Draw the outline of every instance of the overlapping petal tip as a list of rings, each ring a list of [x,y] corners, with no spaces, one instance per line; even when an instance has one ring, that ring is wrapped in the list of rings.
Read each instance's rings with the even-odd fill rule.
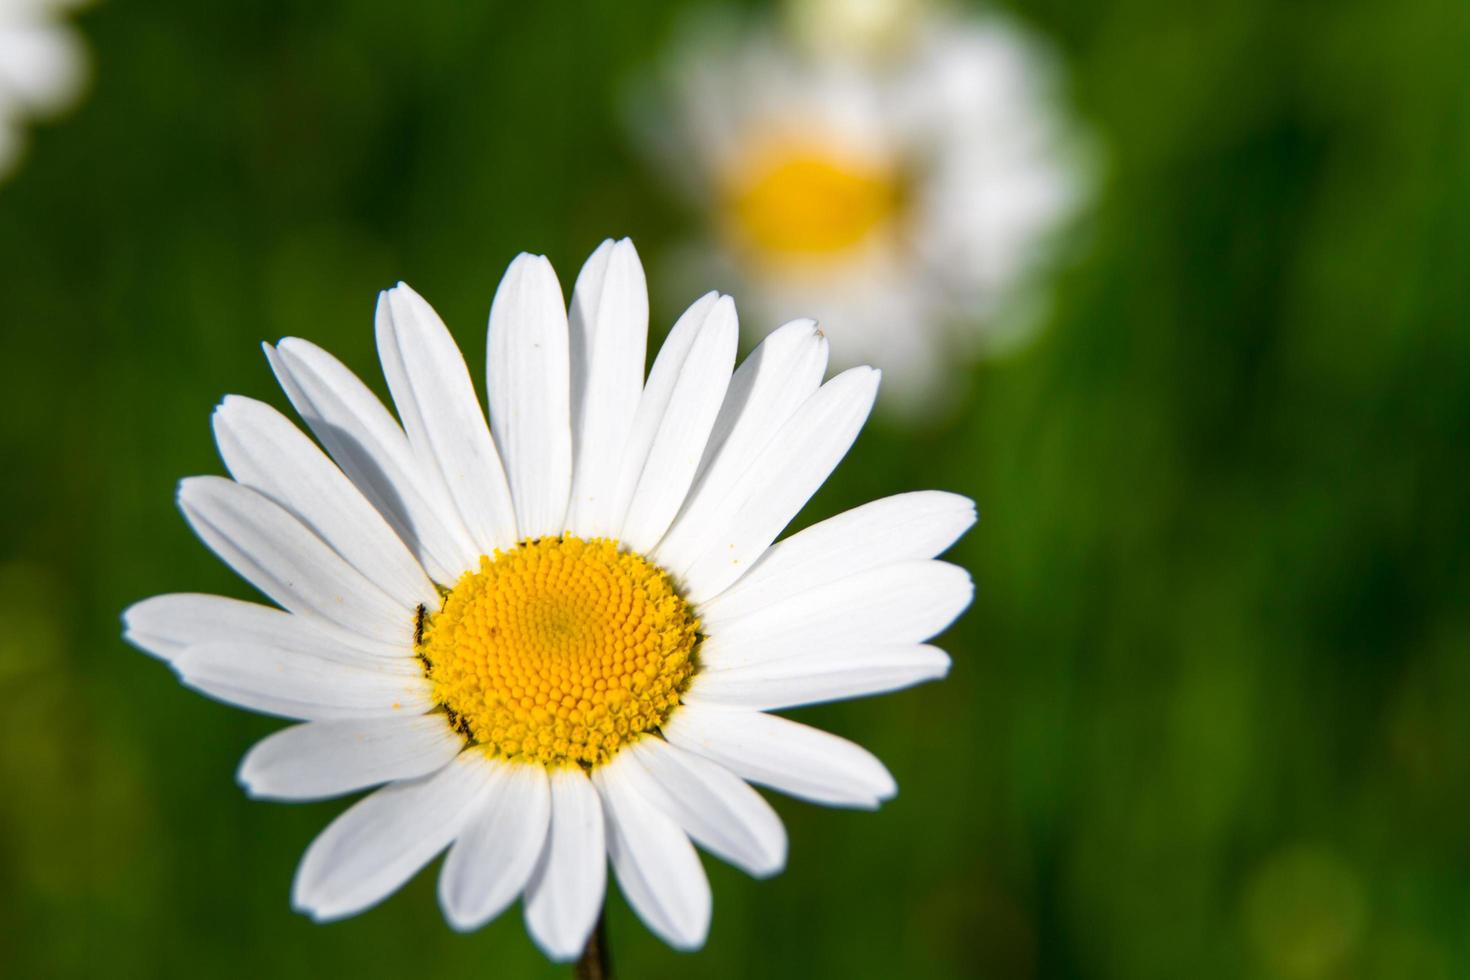
[[[169,663],[190,646],[216,639],[223,635],[263,639],[276,635],[283,629],[293,629],[300,624],[289,614],[276,608],[224,597],[195,593],[178,593],[154,596],[131,605],[123,612],[124,639],[142,651]]]
[[[218,405],[211,420],[222,460],[236,482],[256,490],[287,510],[339,555],[389,596],[402,596],[415,603],[436,603],[438,594],[419,563],[361,491],[309,439],[277,409],[253,399],[230,394]]]
[[[377,346],[384,374],[409,442],[424,471],[434,475],[482,555],[513,546],[517,540],[516,520],[505,473],[460,349],[433,308],[408,285],[402,283],[380,294],[376,315]]]
[[[441,906],[451,926],[460,931],[476,930],[500,914],[524,890],[545,846],[551,811],[551,788],[545,768],[539,766],[509,763],[488,758],[481,761],[491,785],[485,797],[450,850],[439,879],[438,892]]]
[[[676,821],[701,847],[757,877],[770,877],[784,869],[788,842],[782,822],[770,805],[749,784],[725,768],[658,738],[647,738],[635,743],[615,761],[625,779],[632,781],[643,795]]]
[[[688,951],[702,947],[708,932],[712,909],[712,897],[708,880],[690,840],[676,821],[647,798],[625,774],[638,763],[625,753],[595,770],[592,777],[605,805],[608,855],[623,894],[647,926],[673,948]]]
[[[285,338],[277,346],[263,345],[273,371],[295,409],[340,468],[388,522],[436,583],[453,583],[465,571],[475,567],[481,552],[452,506],[441,483],[431,478],[420,464],[402,428],[367,386],[339,361],[314,344],[296,338]]]
[[[738,338],[738,326],[734,302],[727,296],[712,294],[700,300],[676,323],[650,371],[626,449],[619,489],[628,502],[618,538],[635,551],[648,552],[656,545],[675,518],[689,491],[731,379]]]
[[[269,606],[208,594],[183,593],[159,595],[135,604],[124,612],[125,639],[146,652],[170,663],[192,647],[224,640],[249,645],[295,651],[347,665],[373,667],[400,673],[415,667],[410,650],[374,640]]]
[[[392,784],[364,798],[335,819],[310,845],[297,869],[292,891],[293,906],[317,921],[331,921],[354,915],[376,905],[398,889],[456,838],[486,795],[490,785],[474,753],[464,753],[430,776]]]
[[[927,645],[892,644],[833,648],[767,662],[706,671],[695,678],[689,695],[693,700],[757,710],[774,710],[891,692],[945,677],[951,668],[951,658],[943,650]]]
[[[934,558],[945,551],[976,522],[974,501],[960,495],[939,491],[918,491],[875,500],[813,525],[790,536],[768,549],[750,571],[730,588],[706,602],[701,610],[707,624],[729,622],[802,591],[894,562]]]
[[[688,597],[696,603],[715,596],[741,578],[816,491],[851,447],[873,406],[881,375],[875,368],[859,367],[840,373],[808,397],[788,419],[782,420],[742,473],[732,473],[728,487],[707,484],[702,490],[718,501],[705,522],[696,525],[690,511],[680,518],[655,551],[655,557],[684,583]]]
[[[940,633],[971,603],[974,586],[966,570],[940,560],[898,562],[859,572],[801,592],[725,623],[707,639],[700,653],[709,667],[718,669],[772,662],[813,653],[861,646],[920,643]]]
[[[248,582],[289,611],[368,638],[408,644],[415,604],[383,592],[285,509],[258,491],[219,476],[188,477],[179,484],[178,503],[187,521],[204,543]]]
[[[873,809],[897,794],[897,783],[882,762],[864,748],[840,737],[784,718],[746,709],[689,702],[663,726],[664,734],[672,744],[717,763],[744,779],[812,802],[838,807]]]
[[[672,529],[656,549],[671,554],[692,550],[694,533],[715,519],[734,480],[747,471],[757,455],[800,406],[820,387],[828,359],[828,343],[811,320],[795,320],[781,327],[762,341],[733,374],[693,483]]]
[[[265,714],[300,720],[323,720],[421,714],[434,708],[431,684],[420,670],[387,670],[380,666],[352,664],[306,652],[271,646],[227,641],[191,646],[170,662],[184,684],[217,700]]]
[[[282,800],[313,800],[334,797],[386,783],[430,775],[454,759],[463,748],[463,741],[439,712],[417,715],[400,713],[393,715],[311,722],[283,729],[256,744],[243,758],[236,779],[252,798]]]

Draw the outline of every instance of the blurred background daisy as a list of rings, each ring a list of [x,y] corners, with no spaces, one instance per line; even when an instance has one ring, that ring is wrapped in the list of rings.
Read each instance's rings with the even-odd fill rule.
[[[613,887],[607,927],[623,977],[932,977],[1264,980],[1453,980],[1470,975],[1470,612],[1470,472],[1464,436],[1470,429],[1470,7],[1461,0],[1184,3],[1163,0],[1037,1],[1002,8],[1050,49],[1074,112],[1106,151],[1084,216],[1087,245],[1049,271],[1038,329],[1008,356],[953,364],[961,389],[948,413],[875,418],[791,530],[897,492],[940,486],[976,500],[981,520],[945,558],[974,572],[975,604],[937,643],[954,658],[946,681],[867,701],[799,708],[792,718],[862,743],[885,762],[901,790],[876,813],[848,814],[770,797],[791,839],[786,871],[757,885],[719,860],[706,862],[715,911],[704,951],[680,955],[647,931]],[[278,726],[197,698],[119,639],[119,609],[178,586],[262,601],[200,545],[170,500],[179,473],[219,472],[207,419],[226,390],[290,411],[256,345],[281,336],[311,336],[387,397],[368,324],[378,290],[412,281],[482,365],[488,300],[515,253],[528,248],[573,271],[607,234],[632,235],[658,289],[691,232],[690,211],[628,134],[627,90],[671,57],[690,5],[637,2],[416,4],[346,0],[100,2],[72,18],[99,80],[64,122],[31,127],[28,160],[0,188],[0,693],[0,977],[14,978],[419,976],[560,978],[511,913],[468,935],[444,924],[432,866],[362,917],[318,926],[283,902],[300,855],[345,802],[263,807],[240,793],[229,765]],[[736,284],[709,278],[651,298],[649,346],[707,288],[733,294],[744,329],[768,330]],[[787,18],[784,7],[749,4],[742,17]],[[832,358],[856,358],[828,321]]]
[[[941,407],[966,361],[1011,349],[1039,320],[1046,274],[1061,243],[1058,234],[1079,207],[1088,181],[1083,145],[1060,100],[1060,71],[1048,45],[1007,15],[954,9],[940,0],[793,0],[764,16],[703,12],[676,35],[664,69],[636,90],[631,115],[644,144],[705,225],[702,240],[677,257],[687,276],[720,276],[747,296],[747,326],[812,315],[834,339],[841,363],[874,363],[887,374],[888,409],[928,410]]]
[[[79,5],[77,0],[0,0],[0,180],[20,162],[26,143],[26,127],[32,117],[53,117],[74,106],[88,79],[88,61],[81,39],[65,20],[71,9]]]

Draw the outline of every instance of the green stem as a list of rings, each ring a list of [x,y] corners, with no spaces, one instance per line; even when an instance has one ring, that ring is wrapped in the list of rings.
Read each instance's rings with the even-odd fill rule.
[[[581,956],[576,965],[574,975],[577,980],[612,980],[613,977],[607,943],[604,912],[600,911],[593,931]]]

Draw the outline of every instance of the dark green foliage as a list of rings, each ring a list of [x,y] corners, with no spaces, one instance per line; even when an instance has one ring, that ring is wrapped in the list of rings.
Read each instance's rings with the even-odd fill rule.
[[[692,959],[666,950],[614,899],[610,939],[623,976],[1451,978],[1470,975],[1470,472],[1470,8],[1459,2],[1042,3],[1018,11],[1053,36],[1072,63],[1071,94],[1107,146],[1108,172],[1038,344],[973,374],[973,397],[948,421],[916,434],[876,425],[802,521],[893,491],[937,485],[975,496],[983,519],[955,555],[978,579],[977,605],[943,641],[956,660],[950,679],[909,693],[798,713],[869,745],[891,765],[903,792],[875,816],[778,802],[793,838],[788,872],[761,883],[709,861],[717,902],[709,947]],[[170,500],[178,476],[217,471],[207,415],[226,391],[283,403],[256,345],[292,333],[319,341],[379,386],[370,325],[375,292],[402,277],[438,306],[476,366],[483,363],[485,313],[502,269],[519,249],[548,252],[569,288],[580,260],[606,235],[633,235],[657,284],[662,257],[687,229],[623,138],[618,93],[665,41],[676,10],[643,5],[114,2],[80,17],[96,59],[94,89],[74,117],[38,130],[26,165],[0,192],[3,480],[0,484],[0,972],[7,976],[563,976],[532,948],[515,912],[468,938],[442,924],[428,873],[376,910],[343,924],[316,927],[287,906],[298,855],[341,804],[285,806],[246,802],[231,767],[275,723],[204,701],[119,640],[118,611],[138,597],[179,590],[248,594],[192,537]],[[679,311],[655,288],[656,333]]]

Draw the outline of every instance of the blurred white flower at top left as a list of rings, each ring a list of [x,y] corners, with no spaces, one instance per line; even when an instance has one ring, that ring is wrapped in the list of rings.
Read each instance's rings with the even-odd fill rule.
[[[19,162],[26,145],[25,125],[33,118],[53,117],[73,107],[84,89],[89,73],[87,52],[77,31],[64,20],[64,13],[78,5],[70,0],[0,0],[0,180],[9,175]]]

